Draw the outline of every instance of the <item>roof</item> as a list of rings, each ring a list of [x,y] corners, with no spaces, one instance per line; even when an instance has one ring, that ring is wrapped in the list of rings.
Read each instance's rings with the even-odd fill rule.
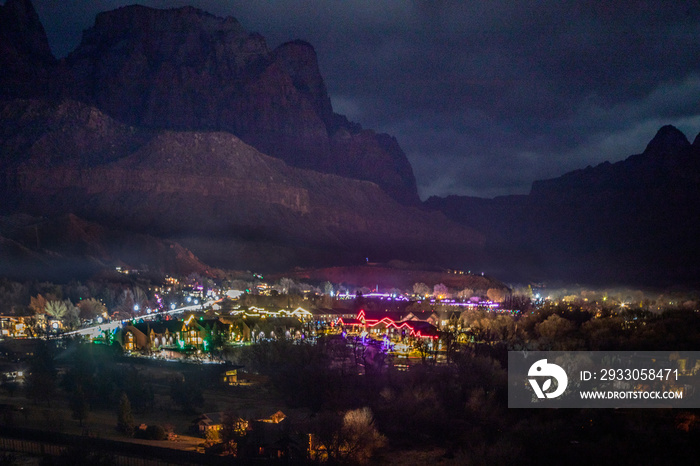
[[[157,334],[163,334],[166,330],[172,333],[182,331],[187,320],[178,320],[149,321],[139,322],[132,325],[134,327],[145,334],[149,334],[151,330]],[[217,326],[221,331],[229,328],[230,324],[222,322],[217,319],[211,319],[201,320],[193,319],[192,322],[201,327],[213,329]]]
[[[371,313],[371,315],[366,315],[363,309],[357,315],[356,319],[348,320],[339,319],[339,323],[343,325],[365,325],[370,328],[383,325],[389,328],[395,328],[399,330],[407,330],[411,336],[422,337],[428,337],[437,338],[438,334],[437,328],[428,322],[420,320],[407,320],[393,319],[392,316],[396,317],[396,313],[392,313],[388,312],[384,313]]]

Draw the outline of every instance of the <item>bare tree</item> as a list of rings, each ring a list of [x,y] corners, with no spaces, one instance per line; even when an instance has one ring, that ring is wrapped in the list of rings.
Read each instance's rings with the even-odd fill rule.
[[[281,292],[284,294],[290,294],[298,290],[298,286],[294,280],[286,277],[280,279],[279,284],[281,288]]]
[[[420,282],[413,284],[413,293],[416,295],[423,296],[421,297],[427,296],[430,292],[430,288],[424,283]]]
[[[500,288],[489,288],[487,291],[487,296],[491,301],[496,302],[503,302],[505,299],[505,290]]]
[[[126,317],[131,318],[134,314],[134,306],[136,303],[134,299],[133,292],[130,290],[124,290],[121,295],[116,306],[116,310],[121,317]]]
[[[322,413],[316,422],[314,437],[312,444],[314,459],[337,464],[367,464],[376,450],[386,444],[386,438],[379,432],[374,424],[373,413],[367,406],[356,410],[348,411],[341,417],[334,413]]]
[[[536,324],[535,329],[542,339],[545,347],[554,349],[566,347],[566,342],[568,337],[575,329],[575,324],[567,319],[561,317],[555,314],[553,314],[541,323]]]
[[[457,296],[462,299],[466,299],[471,298],[474,294],[474,290],[469,288],[465,288],[459,292],[458,291]]]
[[[355,410],[347,411],[344,416],[341,432],[346,447],[342,449],[343,453],[343,459],[355,463],[364,464],[368,463],[375,451],[386,443],[386,438],[379,432],[374,424],[373,412],[367,407]]]
[[[144,308],[148,302],[148,297],[144,290],[139,287],[135,287],[133,290],[133,296],[134,304],[139,306],[140,310]]]
[[[433,288],[433,296],[437,299],[443,299],[449,297],[449,291],[446,285],[439,283],[440,284],[436,284]]]
[[[84,300],[78,303],[79,313],[80,318],[84,320],[88,320],[96,318],[103,314],[107,312],[106,306],[101,302],[93,298],[89,298],[91,299]]]
[[[44,314],[46,311],[47,300],[40,293],[35,297],[30,297],[30,303],[29,307],[33,310],[35,314]]]

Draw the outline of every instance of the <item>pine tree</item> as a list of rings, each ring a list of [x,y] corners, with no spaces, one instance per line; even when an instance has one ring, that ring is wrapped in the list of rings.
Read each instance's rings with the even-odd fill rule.
[[[87,400],[83,391],[82,387],[79,386],[70,396],[70,404],[72,412],[72,417],[80,422],[79,424],[82,428],[83,422],[88,416],[89,408]]]
[[[117,430],[128,436],[132,436],[134,432],[135,424],[131,408],[131,404],[126,393],[122,393],[119,404],[117,424]]]

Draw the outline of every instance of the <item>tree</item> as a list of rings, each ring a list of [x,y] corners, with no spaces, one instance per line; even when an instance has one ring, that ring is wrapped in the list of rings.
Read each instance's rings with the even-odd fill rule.
[[[428,344],[425,339],[421,338],[417,338],[413,346],[418,352],[421,358],[422,364],[426,364],[428,356],[430,356],[432,352]],[[431,362],[435,362],[434,360]]]
[[[444,299],[449,297],[449,291],[446,285],[439,283],[440,284],[436,284],[433,288],[433,294],[434,298],[439,299]]]
[[[508,343],[512,343],[516,336],[517,327],[513,318],[507,315],[498,315],[491,323],[491,328],[498,340]]]
[[[79,324],[79,309],[72,304],[69,300],[58,301],[57,299],[53,301],[48,301],[45,308],[46,314],[53,318],[62,322],[65,327],[74,328]]]
[[[575,325],[570,321],[555,314],[553,314],[541,323],[536,324],[535,328],[537,332],[542,338],[545,345],[554,348],[554,349],[567,347],[567,338],[575,329]]]
[[[443,344],[445,349],[446,358],[448,365],[451,361],[454,353],[457,347],[458,343],[457,336],[458,338],[459,331],[456,327],[450,328],[444,328],[439,332],[440,340]]]
[[[107,312],[106,306],[101,302],[94,298],[90,298],[82,301],[78,303],[79,313],[80,319],[85,320],[91,320],[96,318],[102,315]]]
[[[373,412],[367,407],[348,411],[341,417],[334,413],[323,413],[318,416],[314,430],[314,440],[312,444],[313,454],[317,460],[327,460],[332,463],[367,464],[377,449],[386,444],[386,438],[377,429],[374,423]]]
[[[78,420],[81,428],[83,424],[83,421],[87,418],[89,410],[88,402],[86,398],[85,394],[80,386],[76,390],[70,393],[70,405],[73,419]]]
[[[126,393],[121,393],[117,415],[117,430],[122,433],[128,436],[132,436],[134,434],[135,424],[129,399]]]
[[[131,290],[124,290],[121,295],[119,299],[117,304],[116,309],[120,317],[125,318],[130,318],[134,316],[134,307],[136,303],[133,294]]]
[[[457,296],[462,299],[466,299],[471,298],[474,294],[474,290],[469,288],[465,288],[459,292],[458,291]]]
[[[48,406],[50,406],[56,389],[57,372],[54,361],[52,351],[45,342],[39,341],[33,357],[30,361],[29,368],[29,374],[27,382],[27,396],[35,401],[44,400]]]
[[[422,297],[423,297],[427,296],[430,292],[430,288],[424,283],[420,282],[413,284],[413,293]]]
[[[374,423],[373,412],[367,407],[346,412],[343,418],[343,426],[341,431],[346,447],[344,454],[345,459],[355,463],[363,464],[367,463],[377,449],[385,445],[386,439],[377,429]]]
[[[78,307],[74,306],[70,301],[66,300],[65,302],[66,306],[66,312],[62,320],[64,327],[74,329],[78,327],[80,323],[79,315],[80,311]]]
[[[49,301],[46,303],[45,310],[46,314],[58,320],[62,320],[65,316],[68,311],[65,301]]]
[[[219,433],[220,439],[224,447],[224,451],[230,454],[234,455],[241,449],[242,445],[245,441],[247,431],[246,431],[248,423],[230,410],[224,412],[222,420],[222,428]]]
[[[299,287],[294,280],[286,277],[280,279],[279,284],[281,288],[281,292],[284,294],[291,294],[297,292]]]
[[[148,297],[144,290],[139,287],[135,287],[133,290],[133,294],[134,300],[136,304],[141,305],[146,304],[148,300]]]
[[[47,300],[40,294],[35,297],[31,297],[29,306],[32,311],[36,314],[44,314],[46,311]]]
[[[487,296],[491,301],[496,302],[503,302],[505,299],[505,293],[503,289],[499,288],[489,288],[487,291]]]

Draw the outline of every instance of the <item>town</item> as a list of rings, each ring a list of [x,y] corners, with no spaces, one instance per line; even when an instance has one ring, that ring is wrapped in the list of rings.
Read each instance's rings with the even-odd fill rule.
[[[496,428],[501,422],[507,350],[622,349],[644,343],[648,348],[664,348],[669,334],[674,336],[674,349],[692,349],[699,328],[693,296],[649,296],[634,291],[548,290],[537,285],[517,288],[455,289],[439,283],[416,282],[408,289],[353,286],[328,281],[311,283],[284,277],[269,281],[254,272],[243,278],[216,280],[200,276],[166,277],[156,284],[136,271],[115,269],[117,279],[66,284],[2,282],[4,312],[0,320],[4,428],[32,428],[100,438],[112,456],[117,441],[119,454],[130,451],[121,442],[139,441],[187,455],[213,462],[218,458],[256,459],[260,461],[365,462],[383,455],[402,455],[394,446],[399,439],[413,439],[412,447],[421,445],[422,456],[463,454],[456,446],[468,430],[444,431],[465,416],[480,418],[479,424]],[[683,374],[682,383],[698,375],[694,365]],[[161,453],[137,451],[132,455],[162,457]],[[405,425],[412,425],[410,433],[402,434]]]

